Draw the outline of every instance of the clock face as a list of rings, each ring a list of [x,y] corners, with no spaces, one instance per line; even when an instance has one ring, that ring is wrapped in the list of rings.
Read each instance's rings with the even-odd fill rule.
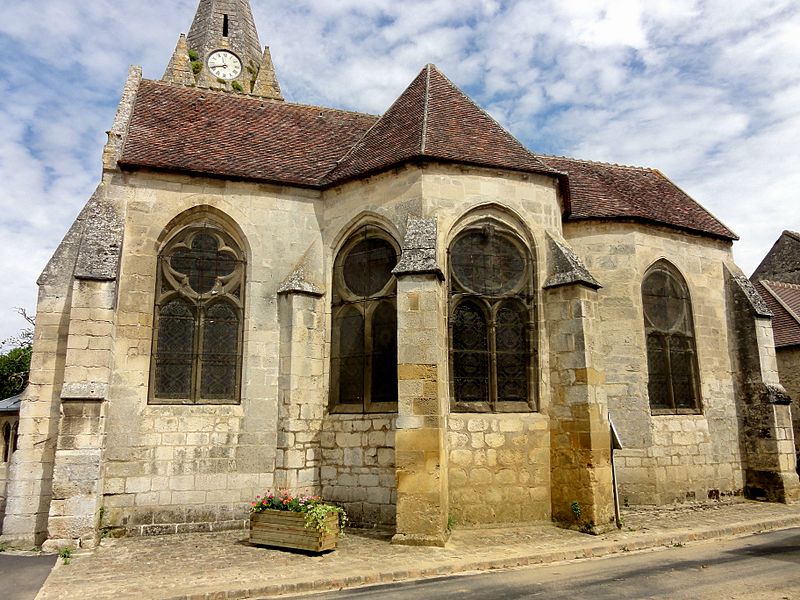
[[[212,74],[219,78],[226,80],[233,80],[241,73],[242,69],[241,61],[231,52],[224,50],[221,50],[211,53],[207,61],[208,67]]]

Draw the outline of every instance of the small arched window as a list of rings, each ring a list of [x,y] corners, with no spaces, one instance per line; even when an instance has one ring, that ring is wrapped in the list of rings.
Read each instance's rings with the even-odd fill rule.
[[[238,403],[240,392],[244,299],[245,261],[240,247],[231,236],[219,228],[206,224],[185,229],[171,239],[159,255],[156,297],[150,403]]]
[[[533,322],[533,273],[529,249],[517,236],[492,224],[467,229],[456,237],[449,249],[450,279],[450,353],[454,410],[485,412],[514,412],[535,410],[535,356]]]
[[[682,276],[672,265],[662,260],[649,269],[642,283],[642,297],[647,349],[648,377],[648,392],[651,411],[655,414],[673,414],[696,413],[701,411],[699,376],[691,303],[688,288]]]
[[[330,391],[331,408],[337,412],[395,412],[397,407],[397,331],[396,278],[391,274],[398,261],[398,246],[389,234],[376,226],[363,226],[347,240],[338,254],[334,264],[332,306],[331,386]]]
[[[3,460],[3,463],[7,463],[9,461],[12,451],[12,447],[13,441],[11,424],[7,421],[3,426],[2,430],[3,440],[3,452],[2,456]]]

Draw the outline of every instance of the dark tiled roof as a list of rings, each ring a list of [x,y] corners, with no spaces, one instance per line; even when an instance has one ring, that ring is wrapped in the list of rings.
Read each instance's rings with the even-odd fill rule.
[[[423,158],[539,173],[559,174],[557,170],[549,167],[537,158],[454,85],[433,65],[427,65],[376,124],[343,159],[329,177],[329,181],[338,181],[377,171],[411,159]]]
[[[646,168],[625,166],[560,157],[539,156],[543,161],[552,167],[568,174],[571,194],[571,211],[564,220],[574,220],[600,218],[621,218],[648,221],[731,240],[739,239],[734,233],[657,170]]]
[[[754,284],[773,313],[772,325],[776,347],[800,345],[800,285],[789,283],[764,280],[760,280]]]
[[[308,186],[318,186],[321,180],[377,120],[374,116],[337,110],[271,101],[142,80],[136,99],[126,142],[120,164]]]

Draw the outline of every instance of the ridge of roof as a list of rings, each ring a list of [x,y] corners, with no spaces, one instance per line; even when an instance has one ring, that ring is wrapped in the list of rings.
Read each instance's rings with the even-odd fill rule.
[[[572,193],[572,211],[564,214],[564,220],[625,219],[654,223],[703,235],[707,235],[731,241],[739,237],[657,169],[563,157],[540,155],[541,159],[549,165],[567,172]]]
[[[789,230],[784,230],[782,234],[795,239],[796,241],[800,241],[800,232],[796,232]]]
[[[583,159],[561,155],[551,155],[539,153],[534,153],[537,157],[545,159],[553,159],[604,166],[626,169],[636,170],[659,173],[658,169],[642,166],[617,163],[587,159]]]
[[[427,64],[384,114],[340,160],[324,179],[327,184],[336,183],[373,173],[410,160],[440,160],[473,165],[563,176],[564,174],[541,161],[438,70],[434,64]]]
[[[170,88],[176,88],[194,91],[202,95],[211,94],[221,97],[229,98],[235,101],[247,101],[263,103],[268,103],[273,105],[348,114],[378,119],[380,115],[364,112],[312,104],[306,104],[281,100],[245,93],[222,89],[200,88],[194,85],[178,84],[166,81],[148,79],[144,78],[140,82]]]

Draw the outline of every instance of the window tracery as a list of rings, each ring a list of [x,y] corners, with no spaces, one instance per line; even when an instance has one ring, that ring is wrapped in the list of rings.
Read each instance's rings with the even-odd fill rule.
[[[245,260],[239,245],[224,230],[205,224],[184,229],[167,244],[158,257],[158,275],[151,377],[151,403],[238,403],[239,399],[243,325]]]
[[[350,236],[338,254],[334,264],[332,305],[331,408],[338,412],[395,412],[397,403],[397,329],[396,280],[391,271],[397,264],[399,251],[396,243],[386,232],[376,226],[366,225]]]
[[[648,377],[648,392],[651,411],[655,414],[670,414],[697,413],[701,411],[698,363],[692,319],[692,311],[688,288],[682,276],[667,261],[661,261],[649,269],[642,283],[642,297],[647,349]]]
[[[491,223],[466,229],[456,238],[449,248],[450,280],[450,351],[454,410],[482,412],[511,412],[535,410],[535,356],[533,314],[534,303],[532,262],[527,246],[512,233]]]

